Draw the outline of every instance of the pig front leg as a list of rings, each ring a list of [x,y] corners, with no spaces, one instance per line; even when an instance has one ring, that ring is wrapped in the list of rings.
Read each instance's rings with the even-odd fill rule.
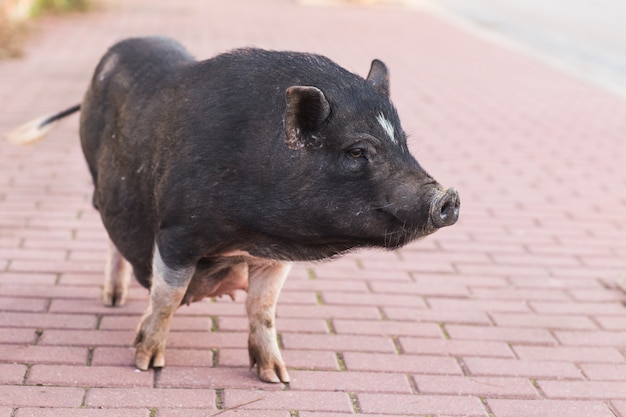
[[[270,263],[259,265],[250,265],[248,296],[246,302],[246,307],[249,320],[249,335],[248,344],[250,363],[250,368],[257,366],[258,376],[262,381],[276,383],[283,382],[288,383],[290,379],[278,346],[275,324],[276,303],[284,282],[291,268],[291,263],[270,261]]]
[[[109,238],[109,250],[107,262],[105,269],[105,277],[102,298],[104,305],[113,307],[116,306],[123,306],[127,300],[128,290],[132,277],[132,268],[129,262],[124,258]]]
[[[149,305],[140,322],[133,345],[136,349],[135,362],[137,368],[141,370],[147,370],[151,362],[153,367],[163,367],[165,363],[165,353],[166,341],[169,331],[171,318],[180,305],[195,270],[193,267],[173,269],[167,266],[163,261],[158,250],[155,249],[152,268],[152,276]]]

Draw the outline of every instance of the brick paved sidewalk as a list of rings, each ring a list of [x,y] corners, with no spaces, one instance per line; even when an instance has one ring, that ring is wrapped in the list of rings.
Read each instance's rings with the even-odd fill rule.
[[[127,307],[105,309],[98,300],[106,253],[105,234],[90,202],[91,184],[79,147],[76,115],[66,121],[44,142],[24,149],[0,142],[0,417],[55,416],[261,416],[337,417],[352,414],[375,415],[533,417],[626,417],[626,296],[614,282],[626,276],[626,102],[500,46],[492,45],[423,11],[397,8],[300,6],[292,0],[228,1],[117,0],[88,15],[46,19],[31,41],[25,60],[0,62],[0,135],[27,119],[78,103],[99,57],[115,40],[132,35],[165,34],[178,38],[200,58],[243,45],[321,52],[364,76],[373,57],[384,59],[391,69],[392,94],[419,161],[444,184],[458,186],[463,202],[459,224],[394,253],[361,251],[333,263],[297,266],[286,284],[278,308],[278,328],[293,381],[288,387],[261,383],[247,370],[246,321],[242,301],[208,301],[179,309],[169,339],[168,366],[159,372],[136,372],[129,343],[148,298],[146,291],[134,284]]]

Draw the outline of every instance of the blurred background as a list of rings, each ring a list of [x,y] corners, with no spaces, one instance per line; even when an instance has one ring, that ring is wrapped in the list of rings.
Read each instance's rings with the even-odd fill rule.
[[[617,0],[426,0],[428,4],[457,19],[462,20],[487,36],[497,36],[538,57],[552,65],[569,71],[626,96],[626,2]]]
[[[93,2],[89,0],[0,0],[0,59],[5,58],[15,58],[21,56],[23,52],[24,42],[26,41],[29,26],[29,22],[38,17],[48,14],[54,14],[78,11],[85,11],[89,10]]]
[[[568,71],[620,94],[626,97],[626,2],[619,0],[394,0],[300,0],[299,3],[328,5],[345,3],[376,4],[399,7],[426,8],[467,27],[493,40],[505,42],[541,59],[551,65]],[[0,58],[21,56],[29,22],[42,15],[76,11],[86,11],[98,4],[97,0],[0,0]]]

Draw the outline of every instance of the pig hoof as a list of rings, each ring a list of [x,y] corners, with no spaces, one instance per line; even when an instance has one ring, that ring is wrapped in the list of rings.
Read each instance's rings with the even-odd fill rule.
[[[165,343],[163,343],[161,339],[153,337],[146,337],[146,333],[140,328],[137,333],[133,345],[136,349],[135,358],[135,364],[138,369],[144,371],[148,369],[152,363],[152,368],[160,368],[165,366]]]
[[[102,298],[103,304],[108,307],[120,307],[125,305],[127,296],[126,292],[115,292],[103,291]]]
[[[290,378],[284,365],[282,367],[270,368],[258,368],[258,373],[259,379],[265,382],[274,383],[290,383]]]
[[[165,366],[165,359],[164,352],[159,352],[161,351],[154,352],[138,347],[136,352],[135,359],[135,364],[138,369],[145,371],[149,369],[151,362],[153,368],[161,368]]]
[[[256,365],[259,379],[265,382],[274,383],[288,383],[291,381],[285,365],[281,360],[272,360],[262,365],[251,353],[250,358],[250,370]]]

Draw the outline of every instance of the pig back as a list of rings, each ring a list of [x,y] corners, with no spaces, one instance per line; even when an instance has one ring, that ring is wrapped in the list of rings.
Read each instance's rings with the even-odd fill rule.
[[[111,47],[98,64],[81,105],[80,135],[82,148],[94,183],[93,205],[99,210],[105,227],[111,239],[124,256],[133,266],[138,280],[145,286],[149,285],[154,237],[157,221],[155,215],[153,194],[158,157],[155,156],[158,134],[154,129],[155,121],[163,117],[163,109],[168,107],[161,97],[167,97],[168,81],[179,67],[194,60],[176,41],[165,38],[154,37],[125,40]]]

